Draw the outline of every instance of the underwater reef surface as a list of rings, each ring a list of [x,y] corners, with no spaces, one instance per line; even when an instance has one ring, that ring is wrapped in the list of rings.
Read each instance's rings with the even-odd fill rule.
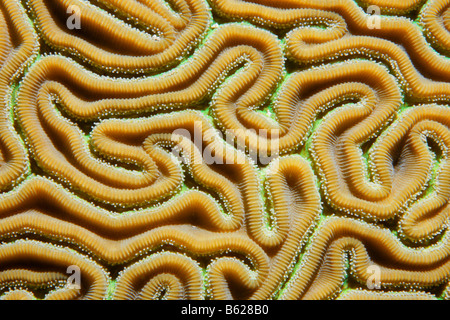
[[[449,298],[450,254],[449,214],[450,176],[448,153],[450,143],[450,0],[22,0],[1,0],[0,9],[0,299],[438,299]]]

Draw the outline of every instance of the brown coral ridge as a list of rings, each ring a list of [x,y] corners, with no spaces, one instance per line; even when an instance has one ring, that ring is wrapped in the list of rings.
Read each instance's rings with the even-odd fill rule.
[[[121,268],[112,299],[330,299],[428,299],[446,283],[442,297],[449,298],[450,251],[448,230],[450,187],[450,168],[448,162],[450,118],[448,104],[450,91],[449,37],[450,23],[450,0],[419,1],[351,0],[210,0],[214,14],[224,20],[249,21],[271,32],[243,23],[213,24],[206,0],[143,1],[139,0],[27,0],[27,7],[42,39],[59,54],[41,57],[27,72],[19,87],[14,114],[9,110],[17,81],[38,49],[35,34],[17,0],[0,3],[0,95],[5,97],[0,113],[0,191],[0,233],[0,238],[7,242],[30,235],[36,240],[0,244],[0,299],[40,299],[45,291],[48,299],[100,299],[108,296],[109,277],[99,263],[114,271]],[[67,266],[81,266],[82,291],[68,286]],[[65,20],[71,8],[80,8],[82,29],[70,29]],[[381,291],[367,290],[371,267],[380,270]],[[12,126],[13,115],[33,161],[32,166]],[[383,16],[375,17],[363,12],[371,5],[379,6]],[[419,14],[419,26],[406,17],[394,16]],[[348,289],[341,293],[348,271],[352,279]],[[105,76],[96,75],[78,63],[82,61]],[[56,243],[87,253],[83,255],[58,247]],[[269,164],[251,157],[256,154],[270,159]],[[320,190],[328,207],[322,212]],[[332,209],[339,210],[340,217],[328,216]],[[20,184],[29,168],[34,174]],[[298,152],[312,157],[312,164],[300,156]],[[208,109],[208,115],[192,110],[187,109]],[[381,24],[373,29],[374,18]],[[317,182],[311,164],[320,178]]]
[[[265,265],[265,254],[256,244],[243,234],[238,232],[224,233],[218,233],[196,228],[183,222],[183,216],[193,215],[195,208],[196,196],[201,198],[202,195],[195,192],[187,193],[179,199],[172,201],[168,206],[138,214],[127,214],[116,216],[110,216],[104,210],[96,208],[84,201],[76,200],[69,194],[53,183],[41,178],[37,178],[27,183],[20,192],[6,195],[3,199],[3,214],[0,222],[3,235],[16,235],[30,232],[55,239],[72,242],[83,250],[87,250],[102,259],[110,263],[122,263],[152,248],[157,248],[163,244],[173,244],[196,254],[209,254],[222,251],[226,248],[232,248],[239,252],[246,253],[261,266]],[[211,199],[203,195],[203,199],[208,199],[199,207],[207,214],[206,210],[211,209]],[[213,209],[218,210],[216,205]]]
[[[320,22],[326,22],[331,13],[325,10],[331,11],[338,6],[348,6],[352,8],[357,7],[356,4],[349,0],[343,1],[330,1],[322,3],[314,3],[313,1],[283,0],[274,1],[272,0],[211,0],[211,5],[219,15],[236,19],[249,20],[257,24],[280,28],[288,28],[309,20],[314,16],[323,21]],[[383,14],[404,14],[415,10],[424,4],[425,0],[398,0],[394,1],[384,0],[361,0],[357,2],[366,8],[370,6],[378,6]]]
[[[255,198],[256,190],[246,196],[245,192],[241,195],[250,206],[246,226],[236,225],[233,231],[217,233],[203,228],[230,230],[230,224],[210,198],[197,191],[187,192],[162,206],[135,214],[112,216],[80,200],[74,199],[59,187],[42,178],[34,178],[26,183],[18,192],[3,195],[2,202],[0,228],[3,235],[17,235],[26,232],[31,232],[55,239],[61,239],[77,244],[82,250],[86,250],[111,263],[122,263],[153,248],[157,248],[164,244],[171,244],[194,255],[219,256],[210,266],[212,293],[217,298],[230,298],[234,295],[226,285],[228,277],[235,278],[247,288],[250,296],[257,298],[266,298],[275,293],[283,277],[288,274],[307,234],[317,218],[320,210],[320,202],[311,170],[306,162],[299,157],[287,157],[272,165],[273,172],[268,175],[268,191],[272,199],[274,208],[272,228],[268,229],[263,224],[264,219],[261,204],[262,199]],[[240,262],[229,257],[220,258],[220,254],[224,250],[246,256],[253,263],[251,272],[258,274],[250,284],[244,275],[251,271]],[[200,215],[194,220],[203,220],[200,228],[188,224],[192,215]],[[247,229],[254,240],[242,231]],[[269,249],[266,253],[259,245]],[[208,179],[213,180],[215,175],[211,175]]]
[[[337,299],[340,300],[437,300],[437,298],[431,294],[423,292],[381,292],[366,290],[350,290],[340,295]]]
[[[203,300],[205,294],[202,287],[203,279],[202,270],[196,262],[189,258],[181,254],[166,252],[155,254],[136,263],[122,271],[116,281],[116,287],[113,296],[113,300],[154,300],[158,299],[173,300],[187,299],[192,300]]]
[[[171,144],[181,149],[182,159],[188,166],[191,175],[197,183],[218,194],[223,201],[229,213],[235,218],[242,222],[244,214],[248,214],[249,226],[248,232],[259,241],[262,245],[270,247],[279,244],[284,235],[277,236],[273,235],[270,241],[261,233],[262,225],[260,215],[263,211],[264,206],[260,197],[260,183],[257,172],[250,159],[240,152],[224,142],[211,125],[201,113],[193,111],[185,111],[177,113],[138,120],[106,120],[95,127],[92,133],[92,144],[100,153],[109,154],[115,154],[117,149],[125,148],[124,152],[132,156],[132,149],[126,150],[129,141],[133,141],[137,144],[142,143],[148,155],[158,150],[158,143]],[[196,131],[200,133],[202,140],[199,147],[195,142]],[[175,163],[180,160],[175,159],[169,160]],[[207,159],[212,155],[213,159]]]
[[[34,294],[31,292],[30,292],[27,290],[15,289],[17,290],[10,290],[2,295],[1,297],[0,295],[0,300],[34,300],[35,298]]]
[[[402,230],[406,236],[414,240],[428,238],[442,231],[448,218],[448,199],[450,195],[450,180],[447,153],[449,146],[449,124],[450,110],[446,107],[428,105],[418,106],[404,113],[398,121],[389,127],[383,135],[373,145],[369,154],[369,159],[371,176],[363,174],[365,170],[362,164],[361,155],[354,151],[356,140],[351,138],[349,133],[342,134],[336,125],[339,120],[339,113],[328,119],[317,129],[313,145],[315,157],[318,166],[321,170],[324,192],[329,202],[336,207],[359,216],[383,220],[392,218],[402,211],[406,212],[400,221]],[[426,141],[426,136],[435,141],[438,148],[437,152],[442,153],[440,159],[433,193],[411,205],[428,185],[435,162],[436,155],[430,151]],[[348,116],[347,121],[353,121]]]
[[[279,279],[288,268],[298,249],[296,247],[317,217],[320,207],[320,201],[309,165],[299,157],[287,157],[270,165],[267,180],[269,191],[272,196],[274,209],[271,230],[264,226],[264,204],[258,195],[260,191],[259,184],[255,169],[245,156],[224,143],[200,113],[190,111],[177,113],[172,116],[160,116],[147,120],[136,121],[118,120],[104,121],[93,130],[92,137],[93,145],[102,153],[111,154],[111,150],[125,147],[127,141],[144,141],[144,147],[150,154],[157,142],[176,143],[183,151],[191,174],[196,182],[219,194],[233,220],[246,221],[246,232],[271,255],[278,266],[270,273],[272,277],[266,280],[263,286],[271,289],[260,289],[255,296],[266,297],[277,285],[275,279]],[[194,137],[196,129],[201,132],[204,139],[202,143],[203,150],[196,147],[190,139],[172,134],[176,130],[186,130],[189,137]],[[217,164],[208,165],[204,160],[205,149],[214,155]],[[232,294],[220,289],[214,296],[228,299]],[[304,212],[301,218],[296,216],[300,210]],[[122,147],[118,140],[119,136],[121,141],[126,141]],[[304,185],[298,182],[304,180]],[[130,149],[127,154],[132,154]]]
[[[376,6],[380,8],[382,14],[392,14],[405,15],[410,13],[416,10],[422,6],[427,0],[396,0],[392,1],[384,0],[361,0],[359,3],[365,7],[366,9],[371,6]]]
[[[263,61],[258,53],[244,72],[232,78],[233,82],[222,88],[215,95],[212,106],[215,116],[224,130],[235,130],[239,141],[243,141],[251,150],[270,155],[295,149],[304,141],[314,118],[324,105],[339,102],[340,95],[373,96],[369,89],[362,89],[362,85],[356,84],[336,85],[340,81],[367,83],[378,92],[380,105],[387,104],[387,113],[380,116],[384,121],[400,103],[400,95],[393,80],[384,69],[374,63],[362,62],[331,67],[331,72],[324,70],[311,70],[296,74],[285,85],[274,108],[279,120],[279,124],[249,107],[261,103],[275,85],[281,71],[281,53],[274,40],[263,31],[228,24],[217,32],[199,54],[200,58],[213,47],[215,52],[226,46],[221,39],[234,39],[233,47],[226,50],[227,54],[219,55],[199,79],[184,91],[166,92],[175,87],[174,81],[180,76],[183,83],[188,81],[182,78],[192,69],[199,73],[194,64],[189,64],[184,71],[149,80],[122,82],[105,80],[93,77],[69,61],[59,57],[49,57],[42,60],[32,69],[21,88],[17,110],[18,117],[35,158],[44,170],[66,181],[74,187],[100,200],[125,205],[132,205],[147,199],[157,200],[175,189],[181,180],[173,181],[170,187],[157,188],[153,185],[158,171],[153,162],[141,160],[146,157],[142,151],[133,150],[131,159],[123,159],[126,153],[115,151],[109,155],[123,161],[139,162],[144,172],[132,174],[129,170],[118,170],[93,157],[86,144],[83,135],[76,126],[59,115],[49,97],[57,99],[67,112],[76,118],[89,119],[112,113],[144,112],[156,105],[160,108],[164,106],[193,103],[201,98],[212,84],[211,80],[224,72],[228,66],[243,54],[256,54],[252,46],[236,46],[237,35],[241,34],[246,43],[252,39],[253,46],[266,53]],[[304,91],[300,84],[307,88],[324,88],[322,93],[311,97],[305,96],[305,102],[296,97]],[[282,136],[278,139],[272,136],[262,137],[254,131],[261,129],[268,131],[278,130]],[[105,99],[94,101],[88,96],[82,97],[90,86],[96,89],[98,98],[104,95]],[[63,84],[61,73],[72,77],[71,85],[75,91],[71,93]],[[60,135],[70,137],[71,144],[63,144],[56,138]],[[271,49],[263,48],[262,43],[272,43]],[[256,33],[260,34],[258,40],[253,38]],[[335,85],[333,91],[326,88]],[[40,102],[31,104],[36,98]]]
[[[109,276],[100,266],[86,257],[63,248],[46,243],[29,240],[19,240],[13,243],[0,244],[0,287],[5,288],[17,287],[17,288],[2,295],[2,298],[15,298],[27,299],[34,298],[33,290],[48,288],[49,291],[44,298],[49,300],[82,299],[102,299],[106,298],[109,281]],[[68,279],[70,275],[68,272],[70,266],[77,266],[80,271],[80,289],[70,286],[75,284]]]
[[[450,52],[450,2],[447,0],[432,0],[427,3],[422,10],[420,16],[420,23],[424,30],[424,33],[429,41],[439,50],[448,55]]]
[[[56,49],[76,55],[85,61],[98,68],[113,72],[141,73],[151,70],[164,68],[182,59],[187,52],[194,48],[208,28],[210,21],[210,16],[206,3],[202,0],[179,0],[171,1],[178,12],[172,11],[167,4],[162,1],[139,1],[101,0],[100,3],[113,13],[120,12],[125,21],[137,24],[142,31],[133,26],[118,19],[107,12],[98,10],[94,5],[78,0],[29,0],[28,5],[32,10],[41,36],[48,44]],[[79,16],[80,28],[69,28],[66,20],[72,9],[75,17]]]
[[[225,87],[222,95],[227,99],[237,99],[237,94],[249,104],[261,101],[275,85],[281,71],[282,55],[274,37],[265,32],[235,25],[227,25],[220,29],[193,59],[193,63],[189,63],[178,72],[140,81],[114,81],[93,76],[64,58],[52,56],[40,60],[30,71],[24,80],[19,93],[16,111],[28,145],[39,165],[46,171],[63,179],[75,187],[92,196],[112,202],[127,205],[141,202],[145,199],[151,200],[167,194],[167,189],[161,188],[157,196],[148,193],[144,196],[143,190],[157,190],[152,184],[156,177],[155,171],[150,168],[153,164],[143,163],[143,172],[133,173],[128,170],[119,170],[95,159],[90,153],[82,134],[75,125],[60,116],[52,102],[52,98],[59,100],[67,112],[76,118],[93,119],[110,114],[147,112],[153,109],[162,109],[194,103],[209,93],[215,80],[236,64],[236,59],[243,56],[250,57],[252,61],[246,71],[237,78],[233,86]],[[70,144],[58,140],[63,135]],[[104,190],[108,196],[96,196]],[[252,111],[251,116],[264,119]],[[241,97],[242,91],[249,91]],[[267,52],[264,56],[258,51]]]
[[[405,247],[389,230],[376,227],[352,219],[331,217],[322,223],[313,237],[311,244],[307,249],[302,265],[288,284],[281,297],[285,299],[324,299],[334,297],[340,292],[346,273],[345,259],[347,253],[349,254],[351,275],[364,286],[368,281],[371,273],[367,271],[369,267],[378,267],[380,271],[380,284],[383,289],[395,288],[414,289],[433,287],[448,281],[450,269],[449,255],[450,251],[449,241],[447,232],[440,243],[430,248],[414,249]]]
[[[308,0],[275,2],[268,0],[261,0],[250,3],[243,1],[218,0],[213,2],[213,6],[219,11],[227,15],[236,17],[245,16],[247,12],[255,12],[259,24],[271,26],[272,21],[286,25],[292,28],[299,24],[303,26],[293,30],[287,36],[287,55],[299,63],[313,63],[332,60],[353,55],[362,55],[386,61],[402,81],[402,86],[406,91],[407,96],[414,100],[426,101],[433,100],[444,100],[448,102],[450,89],[448,82],[450,78],[450,62],[427,45],[427,41],[419,28],[408,19],[397,17],[380,17],[380,28],[371,28],[370,15],[365,14],[353,1],[332,1],[320,2]],[[439,26],[439,33],[448,38],[448,33],[443,32]],[[286,17],[284,22],[277,22],[281,17]],[[326,29],[313,28],[324,25]],[[434,18],[428,19],[434,22]]]
[[[353,113],[357,110],[339,107],[351,103],[362,105],[366,111],[361,113],[359,118],[355,121],[352,130],[359,131],[362,136],[368,137],[381,129],[394,115],[401,103],[401,95],[395,80],[386,69],[376,63],[365,61],[353,61],[309,70],[292,74],[282,87],[273,108],[277,116],[279,127],[279,139],[277,144],[256,142],[252,141],[259,150],[264,150],[261,146],[275,146],[283,153],[289,151],[296,150],[307,138],[314,122],[320,114],[325,114],[334,108],[341,110],[346,114]],[[347,126],[343,123],[338,126]],[[342,117],[338,122],[343,121]]]
[[[0,190],[5,190],[18,183],[29,168],[26,152],[13,128],[9,114],[11,106],[11,86],[21,73],[27,64],[36,52],[38,46],[35,34],[31,26],[26,19],[26,15],[20,6],[17,1],[9,0],[0,2],[0,96],[1,100],[0,111]]]

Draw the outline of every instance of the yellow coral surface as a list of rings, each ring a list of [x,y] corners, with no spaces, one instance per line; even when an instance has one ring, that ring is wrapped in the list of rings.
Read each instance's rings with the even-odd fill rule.
[[[0,1],[0,281],[0,299],[448,299],[450,292],[450,240],[449,225],[450,167],[448,156],[450,137],[450,0],[4,0]]]

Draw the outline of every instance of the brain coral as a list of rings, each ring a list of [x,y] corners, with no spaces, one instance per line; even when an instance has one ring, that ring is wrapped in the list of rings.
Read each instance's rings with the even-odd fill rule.
[[[450,137],[450,0],[22,0],[1,0],[0,9],[0,299],[447,299],[450,294],[450,235],[449,230],[450,164],[447,159]]]

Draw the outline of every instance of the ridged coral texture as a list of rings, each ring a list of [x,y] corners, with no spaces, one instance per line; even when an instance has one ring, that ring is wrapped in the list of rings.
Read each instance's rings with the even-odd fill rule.
[[[445,299],[450,298],[450,161],[450,0],[4,0],[0,3],[0,299]]]

